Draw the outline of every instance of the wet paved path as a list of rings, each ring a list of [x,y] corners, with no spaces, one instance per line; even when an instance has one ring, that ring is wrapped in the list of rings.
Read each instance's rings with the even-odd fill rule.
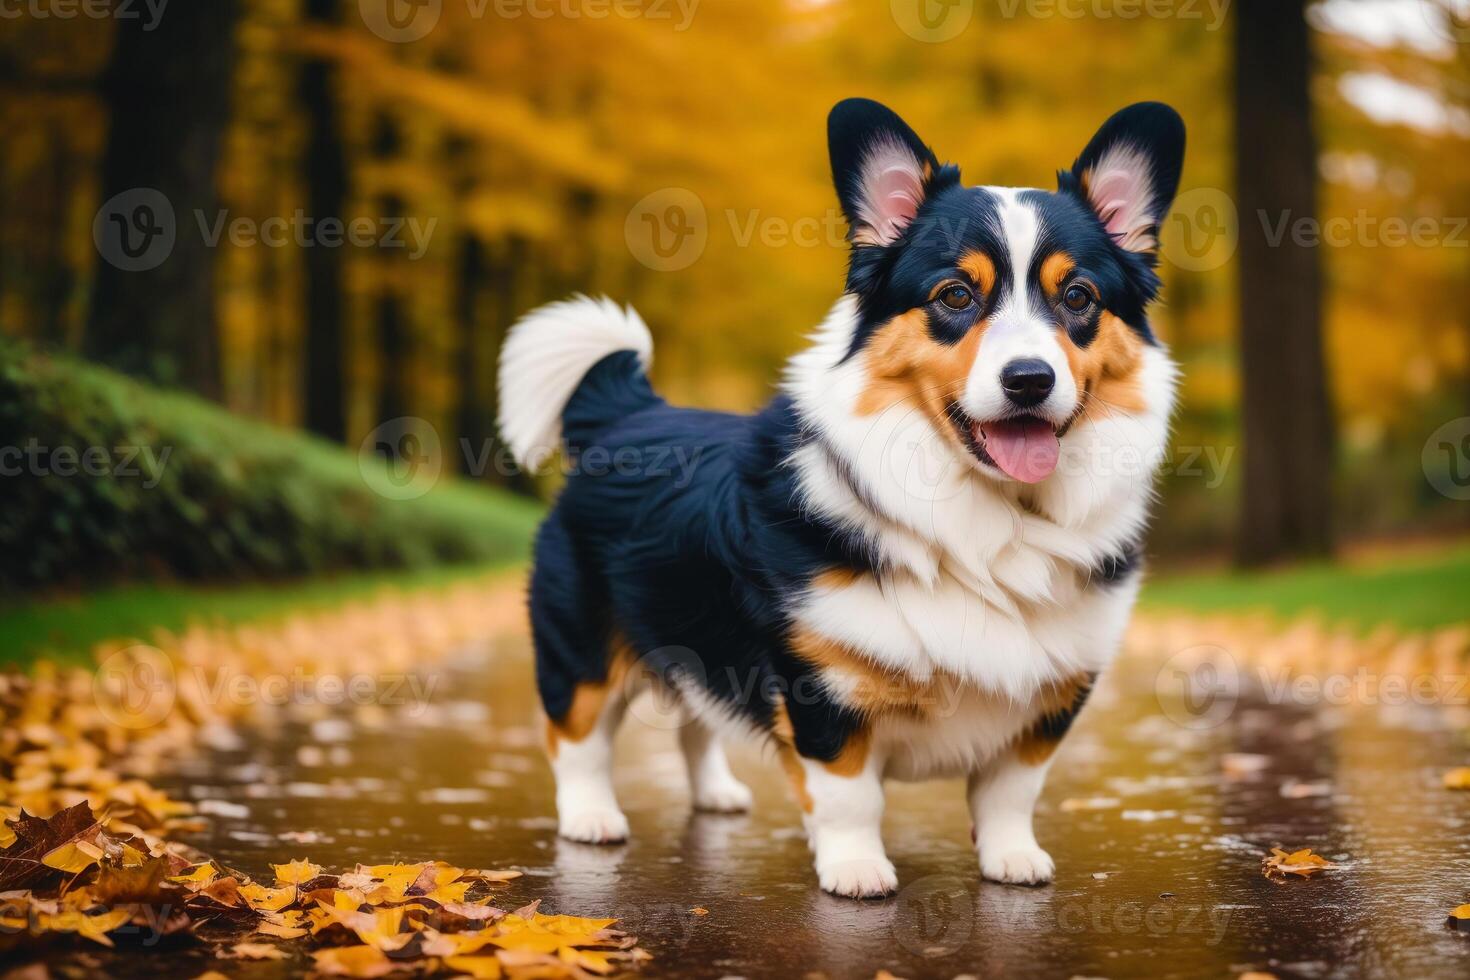
[[[1196,732],[1168,720],[1181,707],[1155,695],[1154,669],[1139,655],[1107,677],[1061,751],[1039,813],[1038,836],[1058,861],[1055,885],[1030,890],[979,882],[961,784],[891,785],[885,835],[904,890],[889,900],[859,903],[828,897],[816,888],[800,823],[777,766],[752,746],[735,749],[734,768],[755,790],[758,810],[750,816],[691,816],[674,735],[629,718],[620,743],[619,791],[634,832],[628,846],[600,849],[555,838],[550,777],[541,755],[525,642],[511,639],[439,673],[436,702],[408,718],[388,715],[367,724],[328,717],[275,724],[242,747],[209,749],[163,785],[190,799],[214,801],[215,828],[191,841],[234,867],[259,875],[270,862],[303,855],[328,866],[437,858],[468,867],[512,867],[525,871],[499,905],[544,898],[551,912],[618,915],[656,957],[647,976],[871,978],[881,968],[903,977],[1231,977],[1253,968],[1286,977],[1470,977],[1470,938],[1442,925],[1448,909],[1470,900],[1470,795],[1441,788],[1442,769],[1470,759],[1465,709],[1274,706],[1246,696],[1216,726]],[[1309,880],[1275,884],[1260,875],[1260,857],[1274,844],[1312,848],[1346,866]],[[272,977],[287,971],[280,963],[230,965],[235,977]],[[180,977],[217,964],[180,957]]]

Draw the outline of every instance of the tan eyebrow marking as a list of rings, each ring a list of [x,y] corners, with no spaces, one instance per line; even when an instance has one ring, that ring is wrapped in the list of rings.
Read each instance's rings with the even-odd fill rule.
[[[1075,262],[1067,253],[1059,251],[1048,256],[1043,262],[1039,274],[1040,282],[1048,298],[1054,296],[1061,286],[1076,268]]]
[[[996,268],[992,260],[982,252],[976,251],[970,251],[961,256],[956,264],[959,269],[969,275],[972,280],[979,285],[983,292],[988,295],[993,291],[997,278]]]

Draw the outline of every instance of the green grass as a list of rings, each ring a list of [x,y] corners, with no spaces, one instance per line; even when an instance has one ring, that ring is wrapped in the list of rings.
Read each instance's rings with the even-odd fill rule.
[[[1287,618],[1313,612],[1333,622],[1350,624],[1364,630],[1385,623],[1416,631],[1470,621],[1470,544],[1460,543],[1441,551],[1405,556],[1370,563],[1322,564],[1258,572],[1171,573],[1165,569],[1155,572],[1144,591],[1140,605],[1146,609],[1180,609],[1210,613],[1263,611]]]
[[[0,607],[0,666],[25,665],[43,657],[57,662],[87,663],[94,644],[109,639],[149,639],[159,630],[176,631],[193,622],[220,624],[268,621],[291,612],[333,608],[355,599],[368,598],[386,589],[408,591],[441,589],[459,582],[503,572],[509,574],[510,565],[498,564],[448,566],[425,569],[350,574],[292,583],[205,587],[184,585],[126,585],[78,596],[34,601]]]
[[[524,560],[541,504],[446,475],[426,487],[396,485],[382,460],[307,435],[240,417],[186,393],[160,390],[68,356],[50,355],[7,340],[0,342],[0,448],[39,447],[41,463],[29,461],[2,479],[4,507],[0,507],[0,595],[61,589],[80,593],[122,582],[163,579],[192,582],[283,581],[363,571]],[[105,463],[78,473],[77,458],[98,452]],[[446,457],[455,444],[445,433]]]

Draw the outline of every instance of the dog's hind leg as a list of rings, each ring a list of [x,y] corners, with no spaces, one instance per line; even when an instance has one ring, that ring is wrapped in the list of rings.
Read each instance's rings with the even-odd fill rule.
[[[753,803],[751,791],[736,778],[730,768],[722,746],[714,730],[686,706],[684,723],[679,731],[679,741],[688,771],[693,805],[696,810],[721,813],[737,813],[749,811]]]
[[[570,840],[597,844],[623,842],[628,836],[628,823],[617,801],[613,785],[613,741],[626,706],[620,670],[614,669],[603,684],[584,683],[577,686],[571,709],[560,719],[551,719],[548,728],[548,751],[555,779],[559,835]]]
[[[530,600],[532,630],[536,653],[537,682],[547,717],[547,750],[555,778],[559,833],[566,839],[589,843],[617,843],[628,837],[628,823],[617,801],[613,786],[613,741],[627,702],[625,683],[632,656],[611,630],[595,574],[578,553],[558,514],[552,513],[538,533]]]

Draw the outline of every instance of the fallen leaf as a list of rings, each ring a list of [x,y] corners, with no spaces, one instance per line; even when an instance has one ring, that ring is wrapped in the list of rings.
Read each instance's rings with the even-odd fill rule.
[[[252,960],[281,960],[289,958],[289,954],[279,947],[270,944],[249,942],[242,942],[232,945],[228,958]]]
[[[322,873],[322,868],[304,859],[292,861],[283,865],[272,865],[278,884],[302,884],[310,881]]]
[[[104,853],[101,848],[85,840],[78,840],[61,846],[45,854],[41,862],[48,867],[70,874],[78,874],[97,863]]]
[[[1271,854],[1262,859],[1263,872],[1267,878],[1284,879],[1286,875],[1293,874],[1306,877],[1318,872],[1334,869],[1340,867],[1313,853],[1310,848],[1305,848],[1289,853],[1279,848],[1272,848]]]
[[[358,978],[375,978],[385,976],[401,966],[388,958],[382,951],[369,946],[350,946],[320,950],[313,953],[316,970],[324,975]]]
[[[1443,778],[1443,784],[1446,788],[1456,790],[1470,790],[1470,767],[1458,767],[1445,772]]]
[[[238,887],[239,894],[251,908],[257,911],[279,911],[296,900],[296,891],[294,887],[271,888],[252,883]]]
[[[451,969],[479,980],[499,980],[503,975],[503,970],[499,960],[493,956],[463,956],[448,956],[444,960],[445,965]]]
[[[691,914],[697,916],[706,916],[710,914],[708,909],[701,907],[695,907],[689,910]]]

